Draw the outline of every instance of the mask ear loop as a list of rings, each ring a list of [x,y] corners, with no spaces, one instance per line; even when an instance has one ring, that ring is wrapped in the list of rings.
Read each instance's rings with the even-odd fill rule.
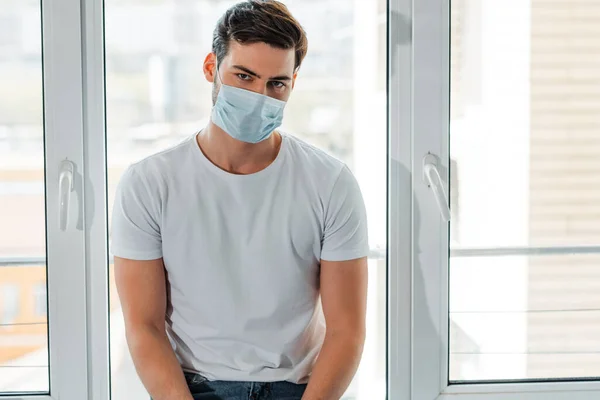
[[[220,78],[219,66],[218,59],[215,65],[216,70],[216,74],[218,78],[218,79],[221,83],[222,85],[223,83],[221,76]]]
[[[218,79],[221,83],[221,87],[223,84],[223,82],[220,76],[218,63],[218,59],[217,62],[215,64],[216,71],[216,75]],[[211,113],[214,108],[216,104],[217,103],[213,104],[211,108]]]

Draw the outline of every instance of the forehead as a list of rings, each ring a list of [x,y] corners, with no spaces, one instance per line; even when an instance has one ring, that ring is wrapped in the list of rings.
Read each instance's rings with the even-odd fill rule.
[[[282,74],[292,74],[295,66],[295,53],[294,49],[281,49],[272,47],[265,43],[241,44],[232,40],[230,44],[228,55],[223,61],[228,68],[237,65],[243,66],[262,76],[274,76]]]

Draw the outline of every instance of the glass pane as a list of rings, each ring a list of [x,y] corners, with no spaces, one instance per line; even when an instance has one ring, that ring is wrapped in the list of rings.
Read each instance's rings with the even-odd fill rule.
[[[3,0],[0,9],[0,394],[8,392],[48,392],[48,337],[46,305],[46,252],[44,168],[43,112],[40,2],[31,0]]]
[[[365,2],[350,2],[346,0],[294,0],[284,2],[304,27],[309,37],[309,49],[285,115],[283,129],[345,161],[352,169],[360,183],[368,210],[372,256],[369,261],[370,279],[368,306],[368,336],[361,367],[344,399],[378,400],[386,398],[386,142],[386,2],[382,0]],[[188,138],[206,125],[211,109],[211,84],[206,81],[202,72],[204,57],[211,51],[212,33],[217,20],[234,1],[205,0],[196,2],[164,0],[149,2],[138,0],[119,1],[105,0],[107,94],[109,211],[113,208],[115,188],[125,168],[130,164]],[[111,271],[112,300],[111,309],[111,368],[113,400],[147,400],[147,394],[137,377],[125,341],[122,317]]]
[[[596,55],[600,47],[600,40],[592,33],[600,30],[600,6],[581,0],[538,0],[499,2],[493,0],[475,1],[458,0],[452,2],[451,79],[451,157],[453,161],[453,204],[455,218],[452,231],[452,244],[463,247],[597,245],[600,232],[600,191],[595,183],[600,169],[600,136],[596,130],[600,121],[600,59]],[[502,22],[498,16],[510,17],[510,26]]]
[[[577,0],[537,0],[479,1],[457,0],[451,2],[451,67],[450,176],[452,216],[450,245],[455,254],[490,257],[450,258],[451,303],[450,380],[481,380],[589,378],[600,376],[597,339],[600,328],[600,255],[572,255],[569,247],[589,246],[588,253],[597,253],[600,241],[600,191],[596,184],[600,175],[600,60],[597,55],[600,49],[600,4]],[[541,247],[553,252],[554,256],[526,256],[531,249]],[[500,251],[513,257],[491,257],[489,251]]]
[[[585,255],[481,257],[453,258],[450,286],[450,377],[451,381],[552,379],[600,377],[600,259],[600,255]]]

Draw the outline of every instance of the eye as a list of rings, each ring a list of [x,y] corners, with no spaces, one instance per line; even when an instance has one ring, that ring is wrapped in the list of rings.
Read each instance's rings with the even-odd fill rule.
[[[271,84],[275,89],[282,89],[286,87],[286,84],[280,81],[272,81]]]
[[[251,76],[247,74],[241,73],[237,74],[237,75],[241,80],[248,81],[251,79]]]

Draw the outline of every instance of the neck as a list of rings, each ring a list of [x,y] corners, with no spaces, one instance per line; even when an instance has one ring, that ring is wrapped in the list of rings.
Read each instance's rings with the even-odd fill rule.
[[[206,128],[199,133],[197,137],[197,142],[205,156],[214,164],[218,167],[233,174],[250,174],[258,172],[272,163],[278,155],[282,139],[280,134],[275,132],[270,137],[263,141],[255,144],[243,142],[233,138],[222,129],[210,121]]]

